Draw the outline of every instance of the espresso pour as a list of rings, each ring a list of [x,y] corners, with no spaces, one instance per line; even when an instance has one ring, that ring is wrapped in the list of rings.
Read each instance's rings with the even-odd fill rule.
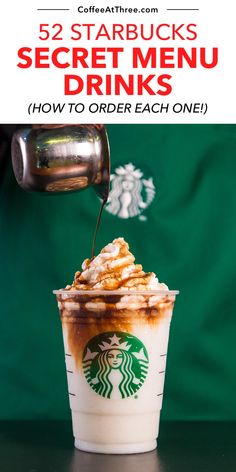
[[[16,131],[12,140],[12,159],[14,174],[19,185],[25,190],[31,192],[36,192],[47,195],[61,194],[73,191],[79,191],[92,186],[97,194],[102,200],[102,205],[100,210],[93,240],[92,253],[93,258],[96,238],[100,223],[102,211],[108,198],[110,175],[110,157],[108,137],[104,126],[100,125],[43,125],[33,127],[23,128]]]

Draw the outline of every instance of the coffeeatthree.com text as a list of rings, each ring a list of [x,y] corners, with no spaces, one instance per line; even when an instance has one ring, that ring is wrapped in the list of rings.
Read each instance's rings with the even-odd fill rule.
[[[87,14],[86,13],[90,14],[92,13],[96,14],[107,13],[113,13],[124,14],[128,13],[133,14],[143,13],[152,14],[157,14],[158,12],[158,8],[154,7],[145,7],[139,8],[135,7],[133,8],[131,7],[113,6],[98,7],[93,5],[87,6],[79,5],[78,8],[78,12]]]

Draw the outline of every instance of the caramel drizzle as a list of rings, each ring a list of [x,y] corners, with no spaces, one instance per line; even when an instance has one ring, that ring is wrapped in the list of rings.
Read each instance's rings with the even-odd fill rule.
[[[91,257],[92,259],[94,258],[96,243],[98,231],[101,223],[101,219],[103,210],[105,205],[107,202],[108,197],[105,197],[100,208],[100,210],[98,216],[96,225],[93,237],[92,248],[92,253]]]
[[[143,289],[145,289],[147,285],[149,279],[152,273],[135,273],[135,271],[127,277],[120,279],[122,271],[116,272],[116,277],[108,277],[112,274],[114,274],[114,270],[110,270],[103,273],[98,281],[93,284],[89,283],[85,280],[75,280],[72,288],[80,290],[78,289],[86,290],[91,288],[94,289],[96,284],[102,284],[102,289],[109,290],[109,289],[114,290],[120,289],[121,287],[128,288],[136,286],[128,283],[132,281],[136,283],[139,278],[138,287],[143,285]],[[110,285],[109,283],[110,280]]]

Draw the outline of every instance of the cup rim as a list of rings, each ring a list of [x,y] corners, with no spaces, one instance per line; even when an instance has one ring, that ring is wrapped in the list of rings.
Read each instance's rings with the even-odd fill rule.
[[[53,294],[58,295],[63,294],[69,295],[73,297],[73,295],[104,295],[108,296],[117,295],[131,295],[129,296],[136,295],[163,295],[178,295],[180,290],[123,290],[73,290],[59,289],[55,289],[57,290],[53,290]]]

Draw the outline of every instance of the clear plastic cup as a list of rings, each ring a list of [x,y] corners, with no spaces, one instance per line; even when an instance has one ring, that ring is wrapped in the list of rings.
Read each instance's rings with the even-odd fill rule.
[[[75,447],[82,450],[96,453],[125,454],[146,452],[155,449],[159,428],[160,411],[162,406],[166,361],[170,323],[177,291],[148,291],[144,292],[112,291],[77,291],[55,290],[62,322],[70,405],[72,413],[73,432],[75,439]]]

